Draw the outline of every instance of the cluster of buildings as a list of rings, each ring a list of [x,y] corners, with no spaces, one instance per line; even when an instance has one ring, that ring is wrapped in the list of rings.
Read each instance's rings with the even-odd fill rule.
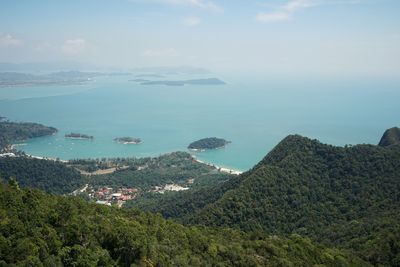
[[[111,206],[115,205],[121,208],[125,203],[127,201],[135,199],[139,194],[139,189],[135,188],[129,188],[123,187],[116,189],[109,187],[103,187],[96,189],[88,184],[86,184],[83,188],[75,190],[71,195],[77,195],[81,193],[87,194],[91,199],[95,200],[97,204]],[[156,186],[151,190],[147,191],[150,192],[159,193],[163,194],[167,191],[179,191],[188,190],[188,187],[183,187],[177,184],[167,184],[163,186]],[[190,179],[189,183],[193,183],[194,179]]]
[[[16,157],[16,155],[15,154],[10,152],[11,153],[4,153],[0,154],[0,157]]]
[[[167,184],[163,186],[155,186],[153,190],[150,191],[156,193],[160,193],[162,194],[166,192],[167,191],[182,191],[190,189],[187,187],[183,187],[177,184]]]
[[[101,204],[108,205],[110,206],[114,204],[118,206],[119,207],[121,207],[126,201],[134,199],[139,191],[138,189],[134,188],[120,188],[116,189],[116,190],[110,187],[104,187],[97,190],[92,189],[92,192],[89,192],[89,197],[96,199],[96,203]]]

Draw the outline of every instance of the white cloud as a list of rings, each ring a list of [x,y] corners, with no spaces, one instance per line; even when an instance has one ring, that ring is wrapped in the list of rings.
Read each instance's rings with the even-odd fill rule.
[[[284,4],[276,6],[274,10],[270,12],[261,12],[257,14],[256,19],[261,22],[274,22],[290,20],[295,12],[304,9],[312,7],[321,5],[338,4],[357,4],[363,1],[361,0],[290,0]]]
[[[195,6],[201,8],[208,9],[212,10],[219,11],[221,8],[212,1],[198,0],[164,0],[162,1],[167,2],[173,4],[179,4]]]
[[[46,42],[42,42],[44,43],[39,43],[33,46],[35,47],[32,48],[38,52],[48,52],[50,50],[56,50],[57,48],[56,46],[52,45],[53,44]]]
[[[72,55],[78,54],[85,50],[87,43],[84,39],[78,38],[76,39],[70,39],[65,41],[61,48],[62,52]]]
[[[16,38],[9,34],[5,34],[5,35],[0,36],[0,47],[6,47],[19,46],[23,44],[22,40]]]
[[[276,12],[264,13],[260,12],[262,13],[257,14],[256,18],[258,21],[265,22],[273,22],[289,20],[291,15],[286,12]]]
[[[153,2],[166,4],[173,5],[177,5],[190,6],[209,10],[213,11],[217,11],[219,12],[223,11],[223,8],[215,3],[214,1],[210,0],[130,0],[131,2],[135,2],[146,3]]]
[[[300,9],[311,7],[317,5],[317,2],[312,0],[293,0],[289,2],[281,7],[289,13],[292,13]]]
[[[183,21],[183,23],[185,26],[192,27],[199,25],[201,22],[200,18],[191,16],[192,17],[186,17]]]
[[[147,57],[174,57],[178,55],[176,49],[172,48],[164,48],[162,49],[148,49],[144,51],[143,55]]]

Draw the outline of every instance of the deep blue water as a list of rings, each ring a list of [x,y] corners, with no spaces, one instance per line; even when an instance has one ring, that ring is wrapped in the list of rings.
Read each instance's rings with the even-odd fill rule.
[[[400,82],[366,79],[290,79],[242,77],[225,75],[221,78],[228,83],[223,86],[185,86],[181,87],[157,86],[144,86],[128,81],[131,77],[126,76],[102,78],[84,85],[13,88],[0,88],[0,115],[7,117],[11,120],[37,122],[56,127],[59,131],[58,135],[30,140],[20,148],[29,154],[63,159],[97,157],[153,156],[179,150],[185,151],[189,143],[200,138],[216,136],[232,141],[230,145],[223,149],[195,154],[201,159],[222,166],[245,170],[252,167],[282,139],[289,134],[297,133],[335,145],[366,143],[376,144],[386,128],[400,125]],[[114,137],[129,136],[142,138],[143,143],[139,145],[124,145],[113,142]],[[64,133],[76,132],[96,136],[93,141],[64,139]]]

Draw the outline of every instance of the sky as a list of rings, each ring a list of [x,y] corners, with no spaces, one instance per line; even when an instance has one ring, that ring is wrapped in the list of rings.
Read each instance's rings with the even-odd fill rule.
[[[21,63],[25,62],[72,61],[126,69],[140,67],[189,65],[219,71],[248,72],[283,75],[304,75],[400,77],[400,0],[394,0],[64,0],[0,0],[0,62]]]

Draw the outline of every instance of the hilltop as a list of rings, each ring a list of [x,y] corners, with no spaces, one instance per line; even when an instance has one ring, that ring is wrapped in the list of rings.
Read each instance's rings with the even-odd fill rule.
[[[230,227],[250,232],[260,231],[282,235],[298,234],[309,237],[322,244],[350,249],[365,259],[375,264],[394,265],[399,261],[400,247],[398,242],[400,235],[400,146],[395,146],[386,148],[372,145],[362,145],[339,147],[323,144],[318,141],[297,135],[291,135],[282,140],[270,153],[251,170],[212,189],[199,192],[185,192],[164,200],[158,205],[142,205],[145,209],[160,213],[167,217],[176,219],[187,224]]]
[[[400,128],[396,127],[394,127],[387,130],[386,130],[379,143],[379,146],[385,147],[388,146],[400,144]]]

